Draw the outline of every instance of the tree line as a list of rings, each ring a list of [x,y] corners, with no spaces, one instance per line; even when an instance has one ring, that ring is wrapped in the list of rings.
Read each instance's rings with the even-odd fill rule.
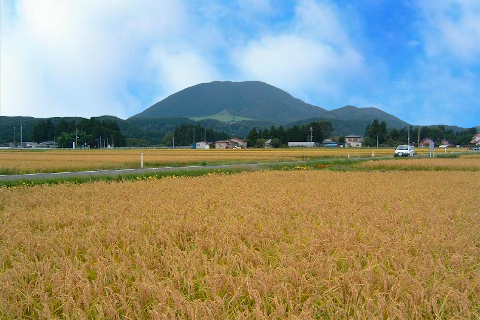
[[[45,141],[55,141],[58,147],[69,148],[73,148],[73,142],[77,142],[77,147],[102,148],[109,146],[115,146],[120,147],[125,146],[126,142],[125,136],[122,135],[120,129],[115,121],[99,120],[95,118],[87,119],[82,119],[79,121],[63,119],[62,117],[56,125],[51,119],[41,120],[33,127],[31,134],[31,140],[38,143]]]
[[[326,138],[330,137],[333,130],[331,122],[325,121],[317,121],[302,125],[295,125],[285,130],[281,125],[277,128],[272,125],[270,129],[266,128],[258,130],[254,127],[248,134],[246,138],[249,147],[262,147],[266,141],[271,139],[271,146],[275,148],[283,147],[287,146],[288,142],[297,141],[314,142],[321,143]]]
[[[387,128],[385,121],[380,122],[377,118],[371,124],[367,125],[363,145],[369,147],[373,147],[377,145],[377,140],[379,146],[386,147],[393,147],[400,144],[404,144],[408,143],[408,137],[410,134],[410,142],[418,143],[419,138],[420,142],[424,139],[429,138],[433,140],[437,146],[444,139],[448,140],[451,144],[464,146],[469,144],[473,136],[477,133],[477,129],[475,127],[468,129],[456,131],[455,133],[453,129],[446,129],[445,126],[441,126],[405,127],[400,129],[394,128]]]
[[[176,127],[173,133],[168,133],[164,138],[164,142],[169,140],[177,146],[187,146],[191,145],[196,142],[201,141],[215,142],[216,141],[229,139],[228,133],[216,131],[211,128],[202,127],[199,123],[195,124],[182,124]]]
[[[195,142],[206,140],[210,142],[229,139],[230,135],[224,131],[216,131],[214,126],[207,126],[201,122],[180,123],[181,118],[167,125],[153,121],[148,130],[142,130],[137,126],[133,125],[127,126],[124,122],[120,123],[122,130],[130,130],[130,139],[126,139],[117,122],[98,118],[84,119],[53,118],[40,120],[32,127],[28,126],[28,136],[35,142],[51,141],[55,140],[57,147],[71,148],[76,139],[78,147],[102,148],[108,145],[119,147],[126,146],[145,146],[150,145],[167,146],[188,146]],[[409,133],[411,142],[416,142],[420,136],[420,141],[426,138],[431,138],[438,146],[444,138],[455,145],[469,145],[473,135],[477,133],[476,128],[455,131],[444,126],[436,126],[389,128],[385,122],[376,119],[366,127],[363,145],[369,147],[379,146],[390,147],[407,143]],[[273,125],[269,128],[258,129],[254,127],[249,131],[246,137],[249,147],[262,147],[267,140],[271,139],[271,147],[286,147],[289,141],[310,141],[320,143],[326,138],[330,138],[333,131],[332,123],[328,121],[315,121],[302,125],[295,125],[286,129],[281,125],[277,127]],[[340,136],[337,140],[341,145],[346,138]],[[155,137],[150,137],[151,132],[156,132],[162,127]],[[146,139],[147,136],[153,139],[149,144]],[[27,126],[24,126],[24,138],[27,131]],[[141,138],[135,137],[142,134]],[[19,138],[19,131],[16,136]]]

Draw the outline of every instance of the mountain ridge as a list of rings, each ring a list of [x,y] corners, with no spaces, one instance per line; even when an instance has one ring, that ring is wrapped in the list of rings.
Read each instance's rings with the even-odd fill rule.
[[[286,123],[307,118],[320,116],[325,113],[325,109],[306,103],[299,99],[295,98],[285,91],[260,81],[230,82],[215,81],[208,83],[202,83],[179,91],[156,103],[142,112],[130,118],[160,118],[181,116],[191,118],[212,116],[226,110],[233,116],[270,121],[277,123]]]
[[[158,102],[141,112],[128,119],[145,118],[155,118],[184,117],[192,119],[218,119],[219,114],[226,113],[232,116],[228,121],[247,118],[251,120],[271,122],[277,125],[283,125],[313,118],[325,120],[334,120],[341,121],[358,120],[362,122],[371,122],[375,119],[386,122],[389,126],[399,128],[411,125],[406,122],[377,108],[360,108],[349,105],[332,110],[328,110],[306,103],[299,99],[295,98],[285,91],[260,81],[230,82],[215,81],[208,83],[202,83],[179,91]]]
[[[203,126],[219,131],[223,131],[232,136],[245,136],[254,126],[258,129],[282,126],[286,128],[296,125],[302,125],[317,121],[331,121],[333,128],[333,135],[344,135],[353,134],[364,135],[366,126],[375,120],[385,121],[388,127],[400,129],[404,127],[425,127],[420,125],[412,125],[378,108],[360,108],[350,105],[331,110],[327,110],[308,104],[280,89],[259,81],[235,82],[217,82],[201,84],[180,91],[166,98],[140,113],[125,120],[114,116],[107,115],[94,118],[116,122],[127,138],[142,139],[154,145],[167,133],[173,131],[176,126],[185,123],[199,123]],[[18,141],[20,133],[20,128],[22,124],[24,137],[29,137],[32,127],[43,119],[50,119],[55,123],[62,119],[80,121],[82,117],[56,117],[44,118],[0,116],[0,144],[13,141],[15,134]],[[455,126],[439,125],[451,130],[458,131],[468,129]],[[197,103],[199,95],[203,103],[207,108],[199,108]],[[155,114],[155,106],[159,106],[160,114]],[[174,105],[164,102],[174,98]],[[190,95],[186,98],[181,96],[185,91]],[[237,99],[230,104],[226,103],[232,101],[231,97]],[[213,96],[218,100],[209,100]],[[221,102],[216,106],[215,101]],[[242,90],[235,90],[240,86]],[[479,125],[476,130],[480,131]]]

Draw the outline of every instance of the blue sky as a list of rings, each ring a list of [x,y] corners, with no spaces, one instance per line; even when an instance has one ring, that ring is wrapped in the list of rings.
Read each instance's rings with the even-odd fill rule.
[[[114,115],[125,119],[178,91],[195,84],[214,81],[240,81],[257,80],[271,84],[306,102],[330,110],[348,105],[360,107],[376,107],[412,124],[421,125],[447,124],[468,127],[480,125],[479,101],[480,83],[480,0],[348,0],[342,1],[320,0],[230,0],[1,0],[0,115],[45,117]]]

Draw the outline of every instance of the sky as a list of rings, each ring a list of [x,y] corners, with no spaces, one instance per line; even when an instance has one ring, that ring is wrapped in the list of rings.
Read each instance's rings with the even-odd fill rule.
[[[446,124],[468,128],[480,125],[479,101],[480,83],[480,1],[474,0],[245,0],[1,0],[0,52],[0,116],[31,116],[39,118],[71,116],[92,117],[109,114],[124,119],[139,113],[168,96],[193,85],[214,81],[262,81],[279,88],[308,103],[329,110],[351,105],[361,108],[376,107],[414,125]]]

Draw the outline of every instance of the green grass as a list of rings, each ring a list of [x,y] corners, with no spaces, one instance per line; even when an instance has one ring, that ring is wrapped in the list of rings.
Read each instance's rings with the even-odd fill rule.
[[[0,187],[6,188],[17,187],[25,187],[38,185],[75,184],[89,183],[99,181],[115,182],[130,181],[157,180],[168,177],[176,177],[180,178],[185,177],[190,177],[203,176],[213,174],[222,174],[227,175],[246,171],[249,169],[238,167],[240,168],[220,169],[222,170],[214,169],[205,169],[201,168],[194,170],[181,170],[158,172],[153,172],[138,174],[129,174],[109,176],[90,176],[49,179],[25,179],[13,181],[0,181]]]
[[[11,175],[22,174],[21,170],[20,170],[16,168],[1,167],[0,170],[0,175]]]
[[[197,121],[211,119],[217,120],[223,122],[241,121],[246,120],[253,120],[255,119],[238,116],[231,115],[227,110],[223,110],[223,111],[213,115],[201,117],[194,117],[190,119]]]
[[[238,161],[215,161],[211,162],[201,161],[197,163],[173,163],[170,165],[163,163],[151,163],[149,167],[171,167],[178,168],[170,171],[163,171],[149,172],[138,174],[120,174],[112,176],[105,175],[48,179],[37,179],[27,178],[15,181],[2,181],[0,178],[0,187],[15,187],[65,183],[79,184],[84,183],[89,183],[97,181],[109,181],[114,182],[127,181],[154,180],[169,177],[189,177],[202,176],[212,174],[233,174],[248,171],[256,171],[260,170],[279,171],[310,170],[339,171],[445,171],[445,167],[418,167],[406,168],[404,167],[384,165],[368,168],[357,166],[361,162],[381,160],[382,159],[355,159],[333,158],[312,159],[307,157],[302,161],[295,161],[268,163],[260,163],[252,161],[247,161],[239,163]],[[206,168],[210,165],[235,165],[234,167],[224,168]],[[439,157],[446,158],[457,158],[458,155],[447,154]],[[192,169],[185,169],[180,167],[185,165],[199,167]],[[408,159],[399,158],[392,161],[408,161]],[[3,174],[16,174],[11,171],[5,170]],[[255,167],[241,165],[255,164],[259,165]]]

